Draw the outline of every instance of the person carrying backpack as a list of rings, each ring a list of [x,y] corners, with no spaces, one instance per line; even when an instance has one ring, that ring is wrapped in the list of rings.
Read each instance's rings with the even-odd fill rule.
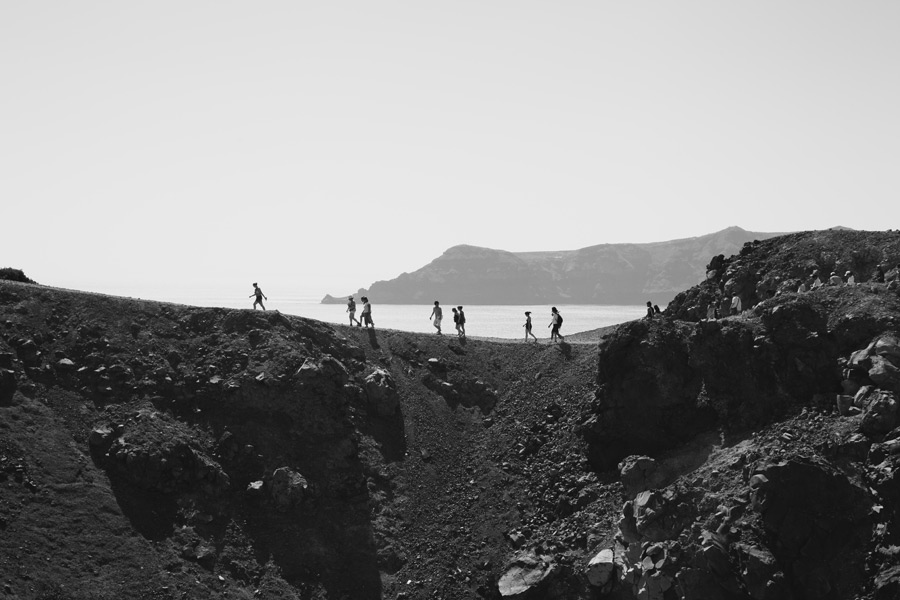
[[[563,323],[563,318],[556,307],[551,307],[551,323],[547,326],[551,328],[551,342],[559,340],[560,341],[564,341],[564,337],[558,332]]]
[[[461,338],[466,336],[465,326],[466,320],[464,311],[462,306],[458,306],[459,324],[459,330]]]

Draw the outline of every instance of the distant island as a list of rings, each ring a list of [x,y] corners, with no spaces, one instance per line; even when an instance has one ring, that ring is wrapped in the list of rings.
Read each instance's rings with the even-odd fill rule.
[[[649,300],[658,304],[667,304],[677,293],[705,279],[707,265],[714,256],[735,254],[748,242],[776,237],[781,233],[750,232],[736,226],[702,236],[661,242],[634,244],[601,244],[571,251],[511,252],[467,245],[454,246],[425,266],[411,273],[403,273],[390,281],[378,281],[351,294],[325,295],[321,304],[342,304],[349,295],[366,295],[379,304],[406,304],[429,303],[435,299],[445,299],[449,302],[475,304],[532,304],[537,303],[627,305],[642,304]]]

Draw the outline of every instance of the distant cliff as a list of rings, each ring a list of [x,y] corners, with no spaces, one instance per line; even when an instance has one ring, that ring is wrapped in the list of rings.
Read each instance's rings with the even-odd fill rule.
[[[404,273],[392,280],[375,282],[370,288],[358,290],[357,295],[368,294],[374,302],[384,304],[429,303],[435,299],[472,304],[522,304],[545,303],[592,304],[642,304],[648,300],[665,305],[679,292],[702,281],[711,258],[719,254],[727,256],[737,253],[746,242],[770,238],[780,234],[749,232],[736,226],[718,232],[698,237],[644,244],[603,244],[570,251],[542,252],[511,252],[465,245],[455,246],[427,265],[412,273]],[[321,303],[343,303],[348,294],[333,297],[329,293]]]

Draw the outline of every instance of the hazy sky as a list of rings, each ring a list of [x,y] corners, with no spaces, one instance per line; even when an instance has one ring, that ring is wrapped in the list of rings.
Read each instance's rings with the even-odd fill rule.
[[[255,280],[266,290],[291,287],[340,294],[421,267],[453,245],[468,244],[518,251],[574,249],[602,243],[656,241],[703,235],[735,224],[753,232],[819,229],[839,225],[862,229],[900,228],[900,1],[861,1],[495,2],[374,1],[204,2],[18,2],[0,2],[0,265],[20,268],[39,283],[99,291],[124,286],[233,284],[243,291]]]

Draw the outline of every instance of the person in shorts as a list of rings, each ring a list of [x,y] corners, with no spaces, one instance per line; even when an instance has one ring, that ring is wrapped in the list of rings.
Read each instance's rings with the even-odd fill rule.
[[[374,323],[372,319],[371,312],[371,305],[367,297],[364,296],[360,298],[364,303],[361,315],[366,328],[367,328],[371,325],[374,329]]]
[[[353,326],[355,320],[357,326],[361,326],[360,321],[355,317],[356,309],[356,304],[354,299],[352,296],[348,298],[347,309],[348,314],[349,312],[350,326]]]
[[[532,332],[532,324],[531,311],[525,311],[526,321],[524,325],[525,331],[525,341],[528,342],[529,334],[537,343],[537,338]]]
[[[560,313],[556,307],[551,307],[551,323],[547,326],[551,328],[551,342],[556,341],[564,341],[564,337],[559,333],[559,329],[561,325],[560,318]]]
[[[264,310],[266,310],[263,303],[263,299],[267,300],[267,298],[262,291],[254,281],[253,285],[254,289],[254,293],[248,297],[255,297],[255,300],[253,304],[253,309],[256,309],[257,303]]]
[[[429,319],[433,319],[433,324],[437,331],[436,332],[437,335],[442,335],[441,327],[442,315],[442,309],[439,304],[439,301],[435,300],[434,303],[434,307]]]

